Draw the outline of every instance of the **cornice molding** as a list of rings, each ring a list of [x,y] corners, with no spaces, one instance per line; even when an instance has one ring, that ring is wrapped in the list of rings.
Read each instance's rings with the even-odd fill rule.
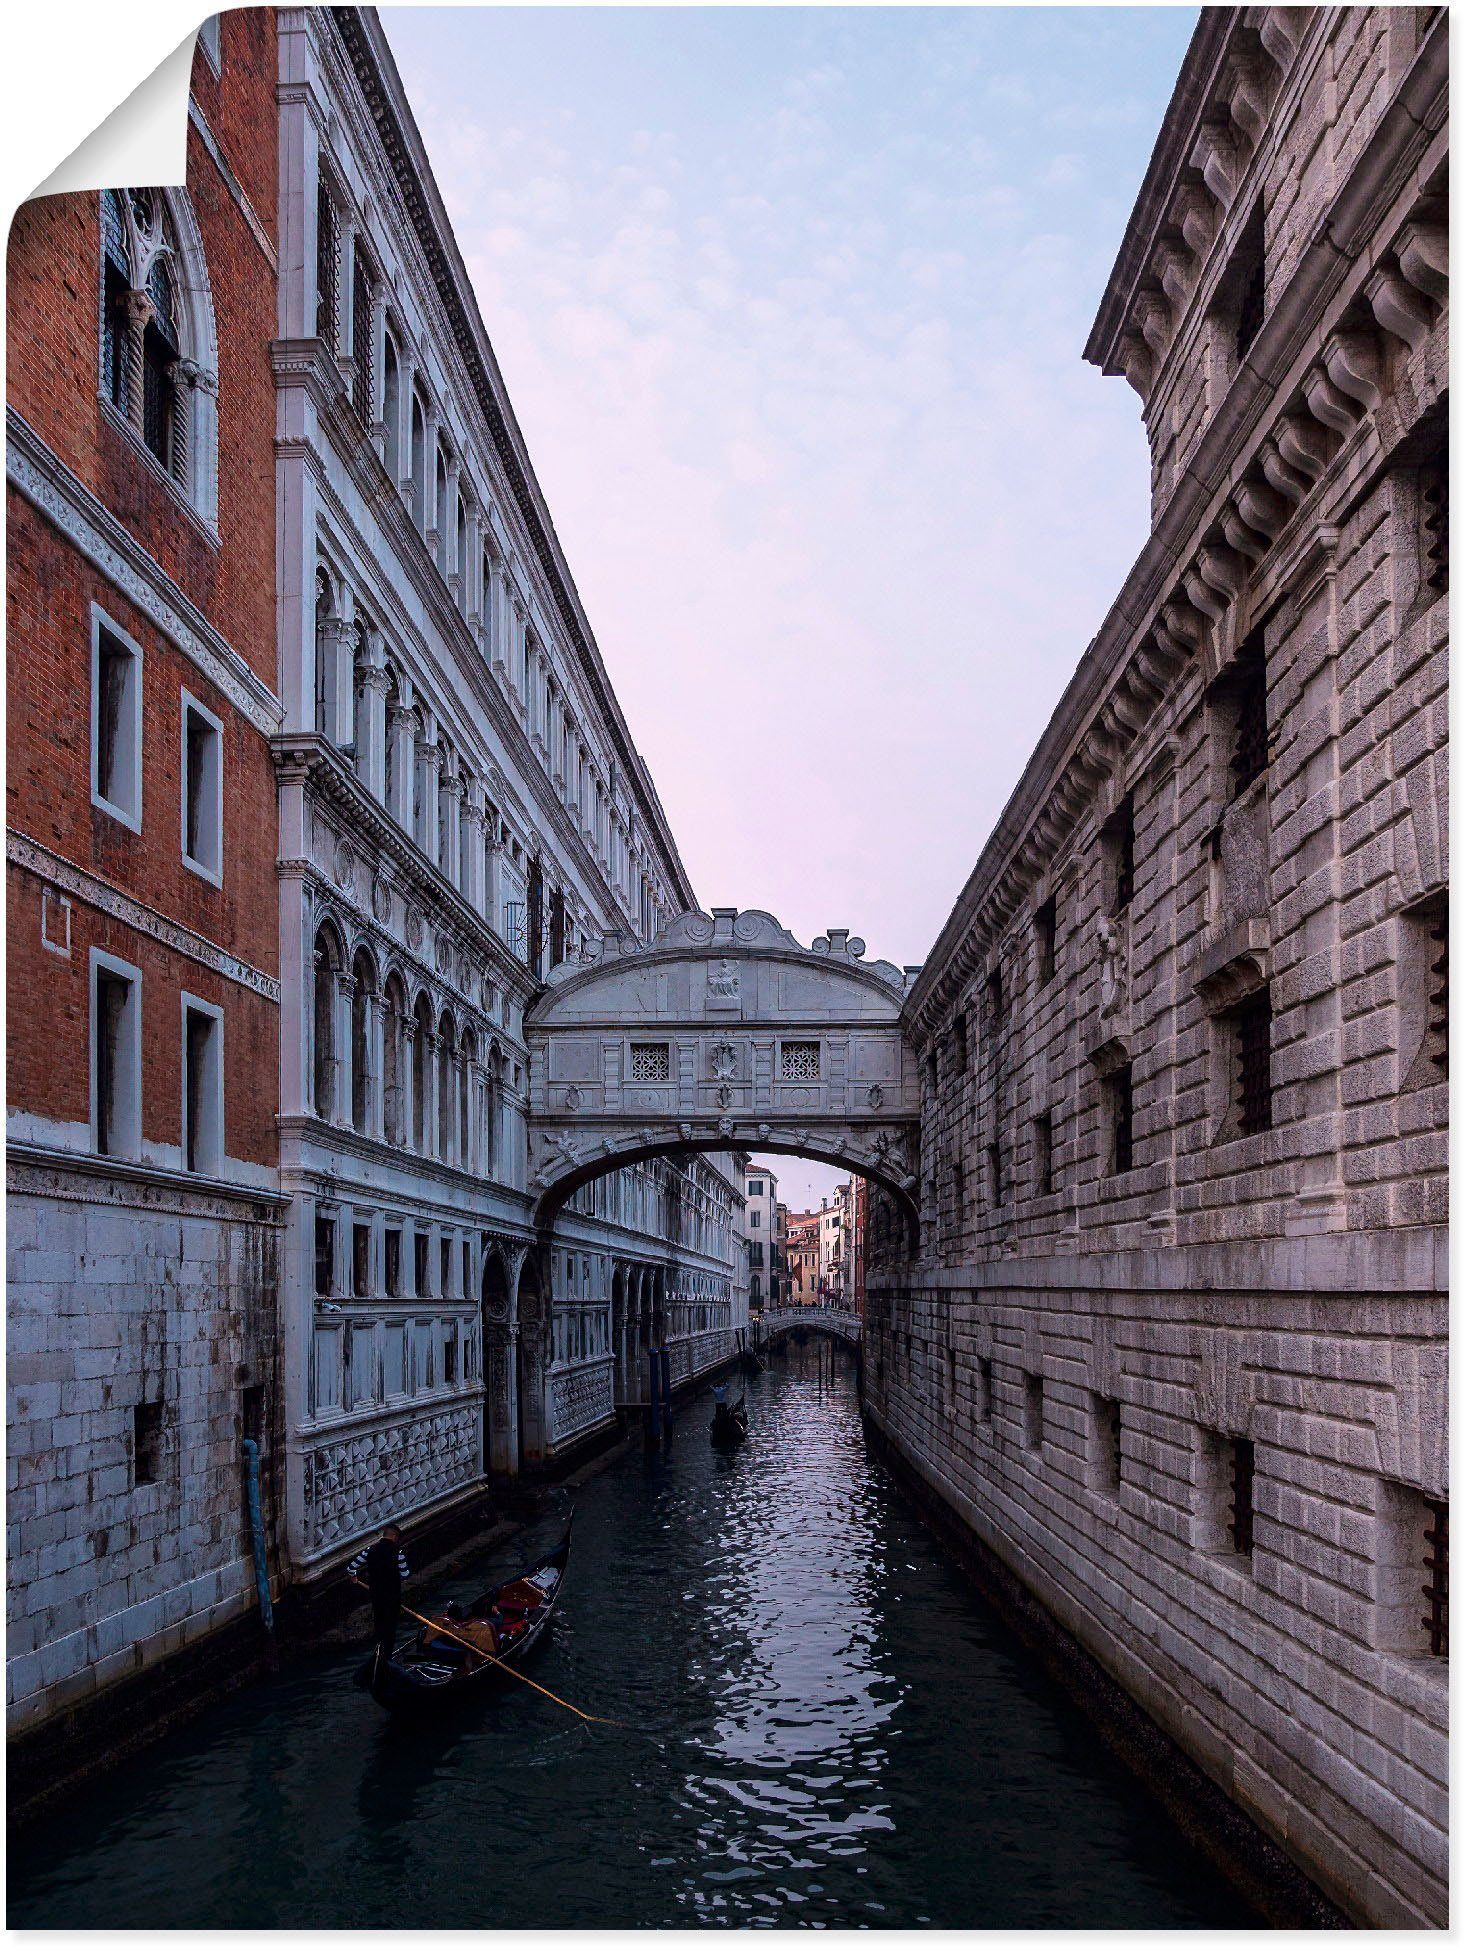
[[[99,501],[12,406],[6,406],[7,480],[131,603],[140,610],[261,735],[271,736],[283,718],[279,699],[125,526]]]
[[[695,903],[689,879],[644,762],[631,739],[544,502],[426,154],[384,34],[372,10],[337,6],[321,13],[331,23],[348,60],[394,182],[396,196],[411,225],[444,314],[448,339],[455,349],[489,435],[488,444],[503,476],[550,598],[628,780],[634,780],[642,810],[654,828],[677,895],[686,906]]]
[[[244,962],[191,929],[148,906],[93,873],[70,862],[27,835],[7,827],[6,854],[8,865],[28,872],[163,945],[273,1003],[280,1003],[281,989],[278,979]]]
[[[191,1175],[140,1162],[10,1139],[6,1144],[7,1194],[43,1196],[90,1203],[110,1202],[129,1208],[143,1207],[167,1214],[279,1226],[290,1201],[288,1195],[259,1186]]]

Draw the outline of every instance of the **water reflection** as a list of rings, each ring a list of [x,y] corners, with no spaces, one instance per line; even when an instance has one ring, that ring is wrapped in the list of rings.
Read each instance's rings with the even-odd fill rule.
[[[356,1652],[322,1654],[232,1698],[85,1793],[12,1846],[9,1920],[23,1926],[476,1926],[742,1924],[1057,1926],[1255,1925],[1253,1917],[1164,1821],[956,1574],[865,1451],[848,1360],[812,1343],[749,1384],[752,1436],[734,1455],[711,1453],[708,1400],[680,1415],[670,1455],[626,1458],[581,1490],[565,1603],[534,1675],[583,1707],[628,1720],[631,1731],[589,1730],[521,1687],[474,1705],[459,1723],[424,1728],[390,1721],[351,1683]],[[557,1538],[563,1518],[552,1514],[504,1560],[480,1564],[449,1591],[465,1595]]]

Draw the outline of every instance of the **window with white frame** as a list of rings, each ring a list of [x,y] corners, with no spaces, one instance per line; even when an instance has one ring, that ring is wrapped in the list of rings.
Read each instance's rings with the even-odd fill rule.
[[[94,949],[91,958],[91,1112],[93,1148],[101,1155],[136,1157],[141,1148],[141,976],[139,968]]]
[[[213,1176],[220,1174],[223,1157],[223,1018],[220,1008],[186,993],[182,994],[183,1085],[182,1116],[182,1149],[184,1166],[188,1171]]]
[[[142,777],[142,650],[98,609],[92,608],[92,803],[136,831],[141,831]]]
[[[185,691],[182,696],[182,845],[184,861],[193,870],[219,884],[222,874],[223,737],[221,721]]]

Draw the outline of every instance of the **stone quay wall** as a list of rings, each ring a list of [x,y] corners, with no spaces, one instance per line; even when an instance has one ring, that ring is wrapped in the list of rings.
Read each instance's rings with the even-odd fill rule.
[[[1446,1916],[1447,508],[1446,44],[1437,11],[1240,9],[1202,15],[1087,352],[1139,390],[1155,454],[1155,527],[992,835],[905,1007],[905,1029],[923,1064],[921,1227],[914,1256],[887,1197],[872,1196],[866,1335],[867,1411],[900,1455],[1174,1737],[1344,1908],[1374,1925],[1442,1924]]]

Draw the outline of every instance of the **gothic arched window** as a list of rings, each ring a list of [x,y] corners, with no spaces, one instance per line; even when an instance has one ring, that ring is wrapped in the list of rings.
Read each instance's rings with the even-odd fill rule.
[[[216,516],[216,337],[207,269],[190,202],[184,191],[132,190],[102,192],[100,202],[101,227],[99,388],[104,399],[123,420],[197,512],[211,522]]]

